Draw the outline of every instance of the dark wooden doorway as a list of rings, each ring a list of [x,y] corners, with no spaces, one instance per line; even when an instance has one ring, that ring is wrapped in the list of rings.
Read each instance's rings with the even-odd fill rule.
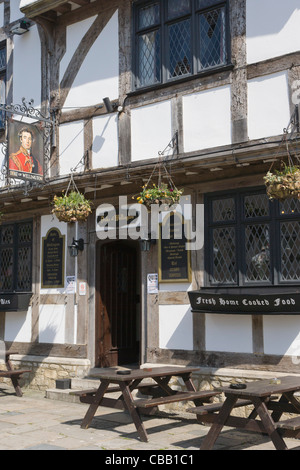
[[[98,246],[97,253],[97,264],[96,289],[97,295],[96,304],[97,308],[96,321],[96,367],[110,367],[114,366],[134,363],[138,362],[139,356],[139,332],[137,323],[137,316],[139,308],[137,290],[137,254],[136,247],[128,242],[117,241]]]

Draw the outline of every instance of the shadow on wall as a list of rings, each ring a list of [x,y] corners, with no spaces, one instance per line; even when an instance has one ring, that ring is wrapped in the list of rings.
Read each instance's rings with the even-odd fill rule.
[[[247,37],[253,37],[267,35],[271,35],[279,32],[284,29],[287,24],[290,20],[293,14],[300,10],[299,0],[289,0],[286,2],[282,2],[278,0],[250,0],[247,4]]]

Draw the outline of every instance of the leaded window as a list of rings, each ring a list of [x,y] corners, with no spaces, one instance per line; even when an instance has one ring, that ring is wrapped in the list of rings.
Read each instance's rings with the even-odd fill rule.
[[[206,201],[206,274],[206,285],[239,286],[264,285],[294,284],[300,282],[300,201],[296,199],[287,200],[283,202],[269,200],[264,190],[251,191],[241,191],[231,194],[219,194],[208,197]]]
[[[4,44],[0,45],[0,104],[5,104],[6,102],[6,45]],[[3,129],[5,126],[5,112],[1,110],[0,111],[0,129]]]
[[[0,228],[0,292],[30,292],[32,288],[32,222],[22,222],[20,223],[2,225]]]
[[[167,82],[176,79],[194,75],[200,72],[227,64],[228,60],[227,44],[228,43],[226,1],[208,0],[155,0],[149,1],[141,0],[134,3],[135,33],[135,87],[139,88]]]

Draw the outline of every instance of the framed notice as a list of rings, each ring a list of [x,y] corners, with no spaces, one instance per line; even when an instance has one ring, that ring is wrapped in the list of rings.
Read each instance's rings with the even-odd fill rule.
[[[55,228],[51,228],[42,240],[42,288],[64,288],[65,252],[65,235],[62,235],[59,229]]]
[[[191,282],[190,250],[186,249],[187,238],[186,236],[187,222],[185,222],[182,214],[176,214],[176,212],[172,212],[165,216],[162,223],[159,224],[159,282]]]
[[[43,180],[44,167],[43,158],[44,153],[43,140],[43,130],[41,127],[40,122],[32,124],[14,120],[10,120],[8,126],[8,177],[26,180],[39,182]]]

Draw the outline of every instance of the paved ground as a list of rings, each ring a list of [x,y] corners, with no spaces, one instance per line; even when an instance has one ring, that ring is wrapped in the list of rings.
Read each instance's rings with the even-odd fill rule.
[[[162,413],[160,416],[145,417],[144,421],[149,437],[149,443],[139,441],[135,428],[127,414],[121,411],[104,408],[100,408],[89,429],[84,430],[79,427],[88,405],[63,402],[46,399],[44,393],[27,390],[22,398],[16,397],[13,390],[9,388],[0,390],[0,450],[97,450],[112,451],[121,450],[128,451],[124,454],[129,457],[136,455],[134,451],[142,450],[150,451],[149,455],[153,455],[151,463],[156,463],[157,456],[172,450],[173,458],[177,451],[179,456],[185,453],[199,458],[199,448],[202,439],[208,431],[208,427],[197,424],[193,416],[185,416],[174,415],[170,417]],[[268,437],[262,437],[252,433],[224,428],[215,446],[215,450],[275,450]],[[300,441],[292,439],[286,439],[289,449],[300,450]],[[114,452],[104,452],[102,457],[116,459],[119,454]]]

